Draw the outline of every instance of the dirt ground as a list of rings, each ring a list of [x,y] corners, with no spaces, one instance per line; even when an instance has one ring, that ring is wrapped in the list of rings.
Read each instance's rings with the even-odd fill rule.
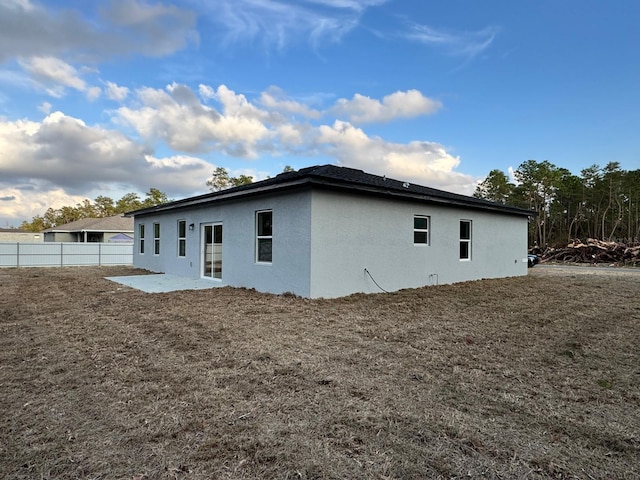
[[[226,288],[149,295],[111,282],[102,277],[144,273],[127,267],[23,269],[0,269],[0,478],[13,479],[296,479],[548,478],[565,479],[640,478],[640,276],[584,274],[539,266],[524,277],[482,281],[331,300],[311,300]]]

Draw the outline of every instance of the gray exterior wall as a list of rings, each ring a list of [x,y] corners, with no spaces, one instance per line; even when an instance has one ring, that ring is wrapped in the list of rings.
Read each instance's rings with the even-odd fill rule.
[[[43,242],[43,234],[38,232],[29,232],[17,230],[7,229],[0,229],[0,242]]]
[[[478,279],[527,275],[527,218],[522,216],[494,214],[475,210],[451,208],[401,200],[394,200],[314,190],[312,203],[311,252],[311,297],[336,297],[358,292],[381,292],[366,272],[365,267],[381,287],[389,291],[438,284],[445,284]],[[413,220],[415,215],[430,216],[430,245],[413,245]],[[459,260],[460,220],[472,220],[471,260]]]
[[[133,237],[133,232],[129,231],[104,232],[84,231],[78,232],[48,232],[44,233],[44,242],[85,242],[85,235],[88,242],[107,243],[110,238],[120,234],[121,233],[127,234]]]
[[[287,292],[306,297],[337,297],[359,292],[372,293],[381,291],[365,271],[367,269],[380,286],[387,291],[479,279],[527,275],[527,218],[523,216],[498,214],[468,209],[429,205],[423,203],[318,190],[258,196],[212,206],[136,216],[135,223],[134,265],[148,270],[195,278],[201,277],[201,225],[211,223],[223,223],[222,280],[210,280],[220,286],[244,287],[277,294]],[[255,263],[255,233],[256,211],[273,210],[273,264]],[[430,245],[413,245],[414,215],[430,216]],[[471,260],[459,260],[460,220],[470,220],[472,224]],[[186,221],[186,257],[178,257],[178,220]],[[153,225],[160,222],[160,255],[154,255]],[[145,224],[145,254],[140,254],[139,224]],[[190,224],[194,224],[194,231],[187,229]]]
[[[310,297],[310,227],[311,193],[307,191],[280,195],[268,195],[230,202],[210,207],[178,211],[157,215],[135,216],[134,266],[152,271],[168,273],[193,278],[201,278],[201,225],[209,223],[223,223],[222,280],[210,280],[221,286],[254,288],[259,291],[275,293],[291,292],[304,297]],[[273,264],[260,264],[255,262],[255,233],[256,211],[273,210]],[[177,230],[179,220],[185,220],[187,226],[186,239],[186,257],[178,257]],[[156,221],[160,223],[160,255],[153,255],[153,225]],[[139,227],[140,223],[145,223],[145,253],[141,255],[139,245]],[[194,231],[189,231],[188,226],[194,223]]]
[[[44,242],[77,242],[77,237],[75,234],[68,232],[45,232],[44,235]]]

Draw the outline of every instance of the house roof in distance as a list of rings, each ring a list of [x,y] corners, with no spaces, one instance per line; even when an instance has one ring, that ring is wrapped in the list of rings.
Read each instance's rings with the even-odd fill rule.
[[[99,218],[86,218],[75,221],[47,229],[43,231],[44,233],[55,232],[133,232],[134,228],[133,219],[122,215]]]
[[[453,193],[372,174],[360,170],[332,165],[321,165],[304,168],[297,171],[281,173],[275,177],[249,184],[171,202],[130,212],[126,215],[143,215],[164,212],[232,200],[255,195],[305,187],[311,187],[345,191],[362,194],[404,199],[421,202],[491,211],[507,214],[530,216],[535,215],[535,211],[510,206],[468,196]]]

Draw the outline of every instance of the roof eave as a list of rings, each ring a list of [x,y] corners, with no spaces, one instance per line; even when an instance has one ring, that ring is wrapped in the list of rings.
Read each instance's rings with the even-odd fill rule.
[[[176,201],[125,213],[125,216],[129,217],[139,215],[146,215],[156,213],[206,205],[212,201],[228,201],[251,196],[296,188],[310,183],[311,179],[307,177],[284,183],[272,184],[249,189],[239,187],[191,198]]]
[[[393,188],[388,188],[372,186],[318,176],[311,175],[285,182],[255,187],[239,187],[159,205],[125,213],[125,216],[130,217],[141,216],[193,207],[204,206],[213,201],[229,201],[252,196],[308,186],[320,187],[345,191],[351,191],[365,193],[372,195],[399,198],[415,201],[420,201],[442,205],[488,211],[504,214],[527,216],[535,216],[538,212],[499,204],[469,201],[465,198],[456,199],[421,193],[408,190],[404,191]]]

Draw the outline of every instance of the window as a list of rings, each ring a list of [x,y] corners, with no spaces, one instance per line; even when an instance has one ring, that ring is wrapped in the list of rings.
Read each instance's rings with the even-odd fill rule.
[[[263,263],[272,263],[272,211],[260,211],[256,213],[256,262]]]
[[[460,220],[460,260],[471,260],[471,221],[467,220]]]
[[[155,223],[153,224],[154,236],[154,254],[159,256],[160,252],[160,225],[159,223]]]
[[[429,233],[430,217],[426,216],[414,216],[414,245],[429,245]]]
[[[178,220],[178,257],[186,257],[186,220]]]
[[[143,224],[139,224],[139,252],[140,254],[144,254],[145,246],[145,225]]]

